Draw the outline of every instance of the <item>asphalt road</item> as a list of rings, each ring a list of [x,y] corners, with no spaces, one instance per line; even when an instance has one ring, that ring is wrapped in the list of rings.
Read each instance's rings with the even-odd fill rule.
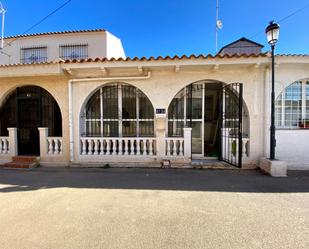
[[[119,248],[123,249],[172,248],[282,248],[309,248],[309,172],[291,173],[288,178],[271,178],[256,171],[145,169],[67,169],[40,168],[32,170],[14,170],[0,169],[0,249],[68,248],[77,249],[105,248],[110,249]]]

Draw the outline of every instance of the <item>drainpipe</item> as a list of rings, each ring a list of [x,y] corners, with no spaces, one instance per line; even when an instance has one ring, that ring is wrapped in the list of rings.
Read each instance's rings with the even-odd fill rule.
[[[78,82],[89,82],[96,81],[117,80],[146,80],[151,78],[151,73],[149,70],[146,75],[140,76],[131,76],[113,77],[109,77],[89,78],[84,78],[70,79],[68,82],[68,89],[69,109],[69,129],[70,155],[70,162],[71,164],[74,160],[74,136],[73,107],[73,83]],[[67,69],[68,72],[71,69]]]

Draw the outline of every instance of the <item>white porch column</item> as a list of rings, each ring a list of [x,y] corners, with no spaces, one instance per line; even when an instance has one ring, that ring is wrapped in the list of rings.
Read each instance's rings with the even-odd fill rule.
[[[9,133],[9,154],[12,156],[16,156],[18,153],[18,145],[17,132],[17,128],[7,128]]]
[[[48,128],[46,127],[39,127],[41,128],[37,128],[39,129],[40,141],[40,156],[41,158],[47,155],[48,149],[47,139],[48,135]]]
[[[192,144],[191,146],[192,141],[191,136],[192,128],[183,128],[184,136],[184,157],[187,159],[191,160],[191,154]]]
[[[165,156],[165,149],[166,151],[165,144],[165,138],[166,122],[166,118],[164,117],[157,117],[156,120],[156,152],[158,160],[162,160]]]

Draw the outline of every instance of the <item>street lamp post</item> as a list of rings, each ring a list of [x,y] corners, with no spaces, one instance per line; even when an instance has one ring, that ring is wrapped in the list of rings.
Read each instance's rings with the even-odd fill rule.
[[[267,37],[268,42],[271,46],[272,66],[272,77],[271,98],[271,116],[270,137],[270,159],[273,160],[275,159],[275,148],[276,144],[275,133],[275,64],[275,58],[274,54],[275,48],[275,44],[277,43],[279,36],[279,32],[280,26],[272,20],[265,30]]]

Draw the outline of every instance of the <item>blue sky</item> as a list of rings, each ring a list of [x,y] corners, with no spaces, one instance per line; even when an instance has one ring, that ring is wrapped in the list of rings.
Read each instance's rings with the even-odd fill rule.
[[[127,56],[144,56],[206,54],[215,54],[215,0],[115,0],[111,1],[103,0],[72,0],[69,4],[34,29],[29,33],[82,29],[105,28],[122,40]],[[269,49],[264,33],[265,28],[270,20],[279,20],[307,4],[309,0],[298,0],[294,1],[286,0],[219,0],[220,6],[220,18],[223,22],[223,28],[219,34],[219,47],[242,37],[246,37],[265,45],[265,51]],[[3,4],[7,10],[5,36],[14,35],[22,33],[39,20],[62,4],[65,0],[29,0],[25,1],[19,0],[2,0]],[[277,46],[277,53],[309,53],[309,7],[281,23],[281,31],[280,40]],[[261,32],[253,37],[257,32]]]

